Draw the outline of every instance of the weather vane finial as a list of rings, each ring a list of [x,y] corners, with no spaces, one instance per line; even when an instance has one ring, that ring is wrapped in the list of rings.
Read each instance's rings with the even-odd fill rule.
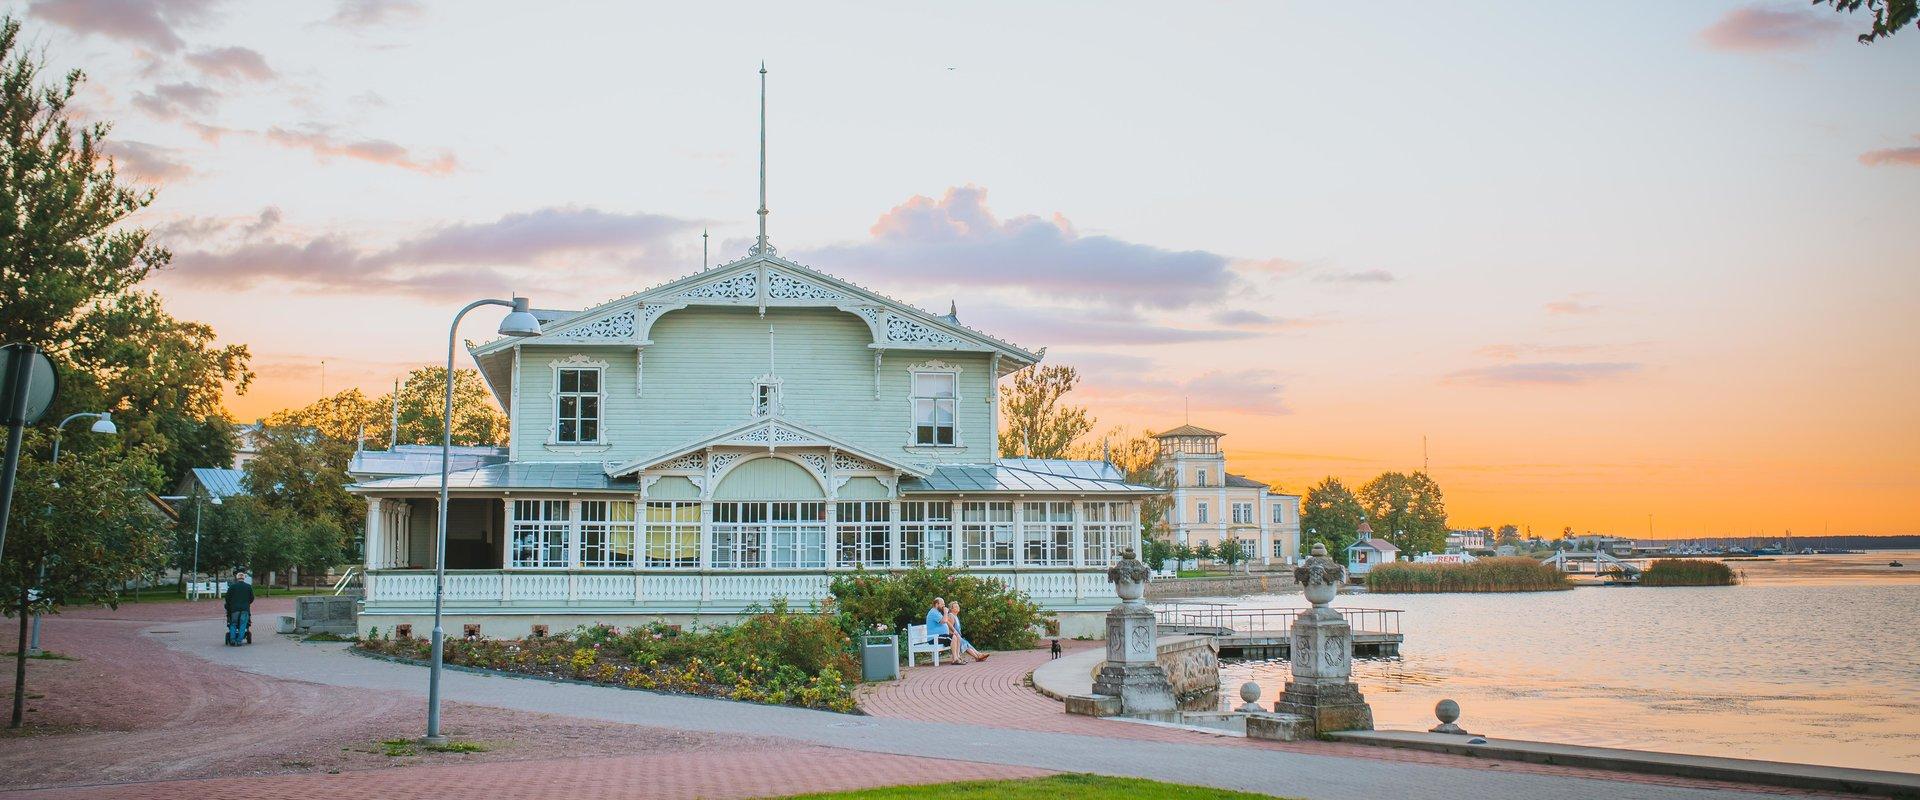
[[[760,117],[760,170],[759,175],[760,203],[757,213],[759,217],[759,235],[755,244],[749,251],[754,254],[771,254],[775,252],[768,239],[767,233],[766,174],[766,71],[764,59],[759,70],[761,78]]]

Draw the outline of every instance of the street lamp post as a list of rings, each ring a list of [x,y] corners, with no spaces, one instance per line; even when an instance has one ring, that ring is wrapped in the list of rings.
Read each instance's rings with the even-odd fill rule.
[[[431,634],[427,729],[421,741],[428,745],[446,745],[450,739],[442,733],[440,721],[444,642],[443,615],[452,423],[455,350],[459,323],[466,313],[478,307],[491,305],[508,307],[512,310],[501,322],[498,331],[501,335],[519,337],[539,336],[541,331],[540,322],[530,313],[528,298],[516,297],[511,300],[486,299],[474,301],[461,309],[455,316],[449,329],[443,416],[443,443],[437,513],[435,565],[434,621]]]
[[[79,412],[70,415],[62,420],[56,427],[50,462],[50,466],[57,468],[62,440],[64,426],[76,419],[85,418],[92,418],[96,420],[90,429],[94,433],[117,435],[117,427],[111,418],[111,412]],[[34,613],[32,619],[30,639],[27,652],[29,656],[39,656],[41,652],[40,643],[41,621],[42,614]],[[43,585],[45,580],[45,562],[38,565],[37,585]],[[47,516],[51,521],[53,510],[50,504],[46,509]]]

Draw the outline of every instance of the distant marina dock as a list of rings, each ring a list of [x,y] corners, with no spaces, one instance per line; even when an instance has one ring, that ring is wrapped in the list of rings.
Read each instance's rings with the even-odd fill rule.
[[[1223,603],[1195,602],[1167,602],[1153,604],[1154,612],[1162,633],[1212,635],[1222,658],[1281,659],[1290,657],[1292,627],[1295,620],[1307,608],[1251,608]],[[1401,609],[1338,608],[1352,627],[1353,652],[1356,657],[1391,657],[1399,655],[1404,638],[1401,628]]]

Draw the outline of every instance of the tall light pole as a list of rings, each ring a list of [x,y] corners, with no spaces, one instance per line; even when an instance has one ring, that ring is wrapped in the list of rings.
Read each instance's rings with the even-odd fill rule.
[[[530,313],[528,298],[516,297],[511,300],[486,299],[475,301],[462,308],[455,316],[449,330],[443,415],[443,446],[438,500],[435,560],[434,620],[431,637],[427,730],[421,741],[428,745],[446,745],[450,740],[441,732],[440,717],[444,637],[443,622],[451,441],[453,404],[454,364],[458,325],[467,312],[482,306],[503,306],[512,309],[499,325],[498,332],[504,336],[529,337],[541,335],[540,322]]]
[[[56,427],[50,462],[50,466],[57,468],[63,434],[64,426],[76,419],[85,418],[92,418],[96,420],[89,430],[95,433],[110,435],[117,435],[117,427],[111,418],[111,412],[79,412],[70,415],[62,420]],[[41,614],[35,613],[32,618],[30,639],[27,651],[29,656],[40,656]],[[43,585],[45,580],[45,565],[43,561],[38,567],[37,585]],[[50,521],[53,510],[50,504],[45,511]],[[58,485],[56,476],[55,485]]]

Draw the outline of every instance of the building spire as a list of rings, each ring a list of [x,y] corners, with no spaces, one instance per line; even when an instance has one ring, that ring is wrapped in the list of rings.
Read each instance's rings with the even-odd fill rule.
[[[759,71],[761,78],[760,111],[760,159],[759,182],[760,204],[757,212],[759,219],[759,233],[756,243],[751,249],[752,254],[771,254],[775,251],[768,241],[767,230],[767,220],[768,210],[766,200],[766,80],[767,70],[763,61]]]
[[[702,267],[703,271],[709,268],[709,260],[708,251],[709,235],[708,230],[703,228],[702,239],[702,252],[703,256]]]

